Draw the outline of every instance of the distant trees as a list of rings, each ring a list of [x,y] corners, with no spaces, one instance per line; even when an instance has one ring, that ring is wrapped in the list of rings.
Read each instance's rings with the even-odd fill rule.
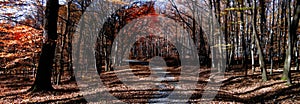
[[[209,4],[212,8],[216,15],[222,27],[221,27],[225,36],[226,48],[227,64],[227,68],[230,69],[232,65],[239,65],[242,60],[243,68],[247,68],[247,61],[248,57],[252,57],[252,69],[254,73],[256,65],[260,66],[262,78],[265,82],[267,79],[267,68],[270,68],[270,75],[274,74],[273,73],[273,67],[275,64],[279,70],[284,61],[284,70],[282,78],[284,80],[288,80],[288,83],[290,83],[290,72],[291,66],[295,65],[297,69],[299,65],[298,57],[299,58],[298,46],[296,45],[298,42],[298,16],[297,12],[299,0],[280,1],[278,2],[274,0],[269,1],[261,0],[256,0],[252,1],[248,0],[235,0],[227,1],[213,0],[209,0]],[[285,56],[285,59],[281,58]],[[239,53],[243,52],[243,54]],[[245,74],[247,75],[247,71]]]
[[[0,13],[0,19],[1,23],[4,23],[9,24],[13,26],[22,25],[28,26],[39,30],[42,30],[42,17],[40,17],[44,14],[41,12],[43,9],[43,4],[39,1],[41,0],[36,0],[32,1],[28,0],[1,0],[0,3],[1,10]]]
[[[96,55],[96,60],[98,72],[105,71],[112,71],[112,62],[116,62],[109,57],[124,57],[123,53],[119,53],[118,52],[119,56],[110,56],[111,52],[116,50],[111,47],[113,42],[115,41],[116,35],[119,35],[120,30],[122,30],[124,26],[129,24],[132,21],[139,18],[150,17],[156,16],[160,15],[173,20],[185,29],[189,33],[190,37],[185,37],[181,34],[174,34],[175,30],[179,28],[174,25],[170,22],[165,21],[166,28],[168,29],[172,28],[174,31],[170,30],[165,30],[161,32],[158,30],[154,31],[149,28],[143,28],[148,26],[151,27],[152,24],[160,24],[158,23],[152,23],[150,19],[147,24],[139,23],[131,27],[133,30],[130,31],[125,29],[126,34],[121,35],[130,35],[134,32],[142,32],[138,34],[145,34],[150,35],[149,37],[142,37],[152,41],[147,41],[144,43],[136,43],[140,46],[132,46],[133,51],[131,51],[133,55],[141,54],[141,57],[138,56],[137,60],[141,60],[145,61],[155,56],[162,56],[169,57],[170,53],[175,52],[177,55],[178,49],[183,49],[180,54],[191,53],[187,47],[182,44],[186,38],[191,38],[196,45],[198,50],[197,54],[203,56],[198,59],[202,60],[204,56],[208,60],[209,56],[208,52],[210,47],[207,42],[207,34],[203,32],[208,30],[203,30],[199,21],[204,21],[205,23],[209,23],[208,20],[203,20],[202,14],[198,11],[202,11],[193,6],[197,6],[199,2],[193,1],[184,1],[180,2],[171,0],[168,0],[161,8],[158,6],[163,5],[153,1],[149,2],[145,1],[134,2],[128,6],[124,6],[117,10],[107,19],[99,33],[97,39],[95,57]],[[180,44],[178,48],[168,44],[168,40],[164,40],[161,38],[172,38],[174,42],[173,44]],[[154,37],[150,36],[156,33],[157,31],[161,35],[166,37],[161,37],[157,39],[148,39]],[[122,40],[122,42],[127,41],[128,36],[123,36],[125,40]],[[186,6],[188,10],[183,10],[182,5]],[[210,62],[206,61],[202,61],[203,63],[210,64]],[[133,29],[138,28],[142,30],[135,30]],[[159,26],[152,28],[160,28]],[[219,37],[216,32],[217,35],[214,37]],[[172,37],[167,36],[171,34]],[[160,46],[159,44],[166,44]],[[152,21],[158,21],[157,19]],[[104,70],[101,70],[103,66]],[[216,30],[211,29],[212,31]],[[151,34],[151,32],[155,33]],[[166,52],[165,54],[164,49]]]
[[[263,81],[268,81],[268,76],[267,69],[270,68],[270,75],[273,75],[273,66],[276,65],[280,68],[283,61],[285,61],[283,77],[282,79],[288,79],[284,76],[289,76],[291,67],[292,60],[295,60],[295,64],[298,68],[298,52],[293,51],[298,50],[298,46],[294,45],[298,42],[297,35],[297,31],[298,27],[297,23],[297,9],[299,1],[282,1],[278,2],[274,1],[256,0],[252,1],[248,0],[233,0],[229,1],[215,0],[209,0],[206,4],[212,8],[215,13],[215,17],[217,17],[217,21],[210,21],[213,22],[220,22],[222,31],[225,35],[225,40],[226,44],[221,44],[226,48],[219,48],[219,50],[208,48],[207,53],[212,55],[210,58],[213,62],[213,53],[225,51],[226,52],[227,64],[227,68],[230,69],[232,65],[244,64],[242,66],[245,71],[245,75],[247,75],[247,69],[250,61],[249,58],[252,57],[252,70],[254,74],[256,65],[259,65],[262,78]],[[193,40],[201,47],[205,47],[202,40],[206,38],[201,35],[198,37],[194,36],[196,32],[202,34],[202,32],[196,31],[195,20],[191,19],[186,27],[192,30]],[[168,16],[169,18],[182,19],[182,22],[188,22],[184,20],[186,15],[181,13],[173,1],[165,1],[171,3],[172,5],[175,17]],[[107,36],[98,38],[105,42],[100,44],[104,45],[101,49],[102,53],[97,53],[105,56],[110,53],[104,51],[111,50],[103,44],[111,44],[112,40],[111,37]],[[99,63],[104,65],[106,70],[109,70],[110,63],[109,58],[105,58],[103,62]],[[184,5],[193,10],[192,6],[196,4],[186,2]],[[212,42],[220,41],[217,36],[210,35],[209,37],[213,38]],[[119,29],[119,27],[111,26],[112,23],[107,22],[104,26],[108,25],[113,29]],[[195,17],[200,15],[194,12],[190,14]],[[200,37],[200,45],[197,43]],[[282,59],[282,57],[286,57],[286,59]],[[288,20],[292,17],[293,20]],[[294,7],[290,4],[296,5]],[[295,14],[292,16],[288,14]]]
[[[197,44],[199,49],[204,52],[199,51],[199,55],[204,54],[206,59],[209,59],[209,54],[213,54],[217,52],[226,52],[227,64],[227,68],[230,69],[232,65],[242,63],[242,68],[245,69],[245,75],[247,75],[247,69],[250,61],[249,58],[252,57],[252,70],[255,71],[255,66],[259,64],[261,70],[262,80],[265,81],[268,79],[267,70],[269,64],[272,70],[273,66],[277,62],[278,69],[284,60],[284,69],[282,79],[287,81],[290,85],[291,81],[291,72],[290,70],[294,59],[295,61],[295,65],[298,66],[298,53],[293,50],[298,51],[297,40],[298,42],[297,33],[300,11],[300,0],[294,1],[290,0],[277,2],[273,1],[257,0],[252,1],[248,0],[233,0],[229,1],[215,0],[209,0],[209,5],[215,13],[217,20],[221,26],[222,31],[225,35],[225,40],[226,44],[221,44],[226,48],[219,48],[214,50],[209,48],[205,42],[207,40],[202,31],[195,22],[196,19],[202,21],[202,18],[196,18],[201,14],[194,12],[190,15],[185,14],[178,10],[177,4],[171,1],[165,1],[171,3],[173,15],[164,15],[176,21],[181,21],[185,28],[189,28],[191,31],[193,41]],[[58,0],[48,0],[45,12],[45,30],[44,35],[47,37],[44,42],[43,46],[36,79],[32,89],[39,89],[41,90],[52,89],[51,84],[51,75],[55,49],[60,49],[60,57],[56,60],[58,64],[59,70],[58,72],[60,75],[64,68],[63,64],[66,63],[64,57],[64,53],[68,53],[68,58],[69,64],[68,68],[72,70],[72,59],[71,54],[72,47],[71,45],[73,28],[79,19],[75,18],[81,16],[90,2],[90,0],[83,0],[79,1],[73,0],[68,1],[65,10],[64,15],[60,15],[57,13],[59,8]],[[124,8],[116,11],[117,13],[111,16],[103,26],[104,27],[100,32],[98,39],[101,42],[97,44],[96,49],[96,56],[101,55],[97,60],[97,68],[100,69],[104,66],[106,71],[112,70],[111,69],[112,62],[109,57],[114,36],[122,27],[126,24],[127,20],[135,18],[142,15],[146,15],[150,13],[153,7],[146,7],[149,9],[142,9],[146,11],[136,11],[136,8],[132,11],[126,10],[128,12],[139,14],[138,12],[145,12],[138,15],[134,15],[120,14],[116,14],[125,11]],[[59,27],[61,35],[56,34],[58,18],[62,22],[60,27]],[[190,6],[189,9],[193,10],[193,6],[197,5],[192,2],[184,5]],[[213,42],[221,41],[218,36],[210,36],[214,39]],[[84,25],[79,30],[81,34],[79,40],[83,37],[84,32],[83,30]],[[79,59],[81,53],[76,51],[74,59]],[[60,38],[60,47],[57,48],[57,38]],[[76,6],[71,3],[73,2],[78,2]],[[85,48],[79,45],[78,43],[77,48]],[[272,76],[273,70],[269,71]],[[85,18],[95,18],[93,17],[82,17]],[[58,76],[58,81],[60,80],[60,76]],[[166,12],[164,9],[160,11]],[[212,55],[210,59],[214,59]],[[281,58],[285,56],[285,60]]]
[[[134,19],[135,19],[142,16],[148,15],[152,13],[155,13],[154,8],[154,2],[148,2],[144,4],[141,2],[139,3],[143,4],[140,6],[136,5],[140,2],[136,2],[136,3],[130,5],[133,6],[125,10],[125,7],[123,7],[118,10],[113,14],[112,14],[110,18],[107,19],[99,33],[97,39],[95,57],[96,55],[96,60],[98,73],[102,71],[111,71],[112,69],[112,61],[110,58],[111,53],[112,49],[112,45],[115,37],[126,24]],[[104,70],[101,70],[102,65],[104,65]],[[126,37],[125,40],[127,40]]]

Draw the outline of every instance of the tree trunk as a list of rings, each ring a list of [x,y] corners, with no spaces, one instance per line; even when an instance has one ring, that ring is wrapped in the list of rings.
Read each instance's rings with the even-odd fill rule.
[[[287,82],[287,84],[292,84],[291,78],[291,74],[290,70],[291,66],[291,58],[293,50],[293,44],[296,38],[297,34],[296,34],[298,26],[300,14],[300,0],[297,0],[297,8],[295,10],[292,22],[290,21],[291,17],[291,12],[289,12],[288,21],[289,28],[288,35],[288,44],[287,42],[288,48],[286,52],[286,56],[285,60],[283,73],[282,80],[286,80]],[[288,2],[288,7],[289,11],[291,11],[290,2]]]
[[[42,51],[39,62],[38,66],[37,73],[34,84],[33,85],[30,90],[35,92],[36,91],[53,90],[53,88],[51,84],[51,74],[53,67],[54,60],[53,62],[55,52],[57,36],[57,25],[58,11],[59,7],[58,0],[48,0],[45,12],[45,20],[44,33],[45,39],[42,47]]]
[[[213,33],[214,25],[213,27],[213,22],[216,22],[212,20],[211,21],[210,19],[209,24],[210,22],[209,29],[211,35],[210,36],[210,45],[214,45],[215,43],[214,42],[214,38],[215,38],[213,34],[215,33]],[[215,68],[215,59],[214,61],[215,57],[215,50],[213,46],[210,47],[211,51],[211,67],[214,68]],[[213,2],[214,1],[210,0],[210,8],[213,9]],[[210,15],[211,16],[213,16],[213,11],[209,11],[211,12]]]
[[[273,64],[274,66],[273,61],[273,44],[274,40],[273,42],[273,36],[275,35],[273,27],[275,27],[274,23],[275,19],[275,1],[273,1],[273,9],[272,9],[274,12],[272,14],[271,26],[270,41],[269,57],[269,61],[271,65],[270,66],[271,68],[270,75],[273,75]]]
[[[255,71],[255,61],[254,54],[255,42],[255,38],[254,40],[255,36],[253,35],[251,41],[251,58],[252,62],[251,60],[252,66],[252,71],[253,75]],[[252,31],[253,33],[254,34],[254,31]],[[251,27],[254,28],[254,26]]]
[[[243,53],[242,64],[243,68],[245,71],[245,76],[247,76],[248,72],[247,74],[248,69],[247,65],[248,61],[248,56],[246,52],[246,47],[245,34],[245,30],[244,26],[245,28],[244,17],[244,13],[245,12],[241,11],[240,16],[241,23],[240,27],[241,25],[240,30],[241,28],[240,32],[241,30],[242,42],[242,49]],[[240,8],[243,8],[244,6],[244,2],[243,2],[240,4]]]
[[[299,71],[299,58],[298,60],[299,54],[299,49],[298,45],[299,47],[298,37],[295,42],[295,58],[296,70]]]
[[[267,74],[265,66],[264,58],[261,48],[260,41],[259,41],[256,29],[256,17],[257,13],[256,8],[256,0],[254,0],[253,3],[254,7],[253,16],[254,16],[253,19],[253,35],[254,35],[257,47],[257,49],[259,56],[259,62],[262,73],[262,79],[263,81],[267,81]]]
[[[73,24],[76,24],[72,21],[71,20],[71,8],[70,8],[73,1],[74,0],[68,0],[67,7],[67,11],[68,9],[67,13],[68,13],[67,17],[68,19],[68,23],[66,24],[70,25],[72,25],[67,28],[68,33],[67,36],[68,36],[67,39],[68,39],[67,43],[67,47],[68,61],[67,60],[68,64],[67,68],[69,71],[70,76],[71,74],[70,81],[75,81],[76,79],[75,80],[75,75],[73,67],[73,60],[72,53],[73,55],[72,50],[73,45],[72,47],[72,45],[73,35],[75,31],[74,30],[75,25]]]

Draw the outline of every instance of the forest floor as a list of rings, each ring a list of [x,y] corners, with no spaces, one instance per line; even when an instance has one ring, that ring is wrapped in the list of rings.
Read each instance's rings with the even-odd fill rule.
[[[226,72],[220,88],[217,95],[211,103],[258,103],[263,102],[274,103],[278,102],[283,103],[300,103],[300,85],[299,83],[300,79],[295,79],[300,77],[298,72],[293,72],[293,81],[296,82],[292,85],[286,85],[285,82],[280,80],[281,72],[276,70],[274,71],[274,75],[270,76],[268,82],[262,82],[261,79],[260,73],[258,70],[253,74],[248,70],[248,77],[244,77],[244,71],[240,70],[231,70]],[[26,92],[30,87],[33,83],[34,80],[32,76],[16,75],[3,75],[3,73],[0,77],[0,103],[65,103],[85,103],[87,102],[84,98],[82,93],[80,93],[75,81],[68,81],[68,77],[64,77],[60,85],[53,85],[55,91],[42,92],[30,93]],[[121,83],[117,78],[113,72],[109,72],[101,74],[104,84],[110,83],[110,93],[118,98],[122,101],[127,102],[140,102],[144,103],[149,102],[149,95],[153,94],[156,91],[152,90],[141,91],[135,90],[130,90]],[[207,80],[209,73],[202,73],[199,77],[199,81],[197,85],[196,92],[191,96],[190,102],[195,103],[199,103],[201,96],[204,87],[206,82],[201,80]],[[139,75],[139,72],[145,75],[146,71],[138,71],[136,75]],[[99,90],[95,90],[95,92],[88,92],[91,93],[99,93]],[[134,95],[142,95],[138,97],[131,97]],[[204,69],[200,69],[203,71]]]

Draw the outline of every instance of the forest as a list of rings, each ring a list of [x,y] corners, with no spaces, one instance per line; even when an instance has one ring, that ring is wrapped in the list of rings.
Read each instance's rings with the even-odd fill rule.
[[[300,103],[300,70],[299,66],[300,44],[300,30],[299,26],[300,12],[300,0],[0,0],[0,103],[98,103],[102,104],[123,103],[228,103],[277,103]]]

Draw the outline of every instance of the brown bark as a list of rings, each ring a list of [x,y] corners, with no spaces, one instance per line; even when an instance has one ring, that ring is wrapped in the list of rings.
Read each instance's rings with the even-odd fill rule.
[[[37,72],[36,78],[34,83],[31,89],[29,90],[34,91],[54,90],[53,89],[51,82],[51,74],[53,67],[54,60],[53,62],[55,52],[57,36],[57,25],[58,11],[59,7],[58,0],[48,0],[45,12],[45,16],[44,33],[45,39],[42,47],[42,51],[39,62]]]
[[[291,71],[290,73],[291,65],[291,60],[292,56],[293,48],[292,48],[294,43],[297,36],[297,34],[296,34],[298,26],[300,14],[300,0],[297,0],[297,6],[295,10],[292,22],[290,22],[290,19],[291,15],[289,11],[289,16],[288,16],[289,18],[288,22],[289,26],[288,37],[288,48],[286,52],[286,58],[284,64],[284,68],[283,73],[282,80],[286,80],[287,82],[287,84],[292,84],[291,77]],[[288,7],[290,12],[291,7],[289,6]],[[288,3],[290,3],[289,1]]]

